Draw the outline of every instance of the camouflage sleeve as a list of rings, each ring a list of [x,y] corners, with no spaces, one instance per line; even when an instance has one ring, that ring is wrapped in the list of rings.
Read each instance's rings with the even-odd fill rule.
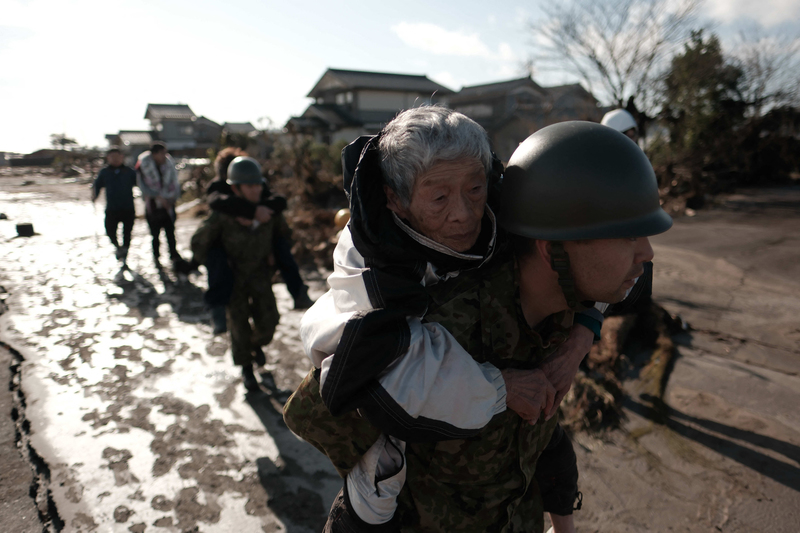
[[[191,238],[191,249],[193,253],[194,259],[197,263],[202,264],[206,262],[208,252],[212,245],[219,239],[222,229],[220,216],[216,213],[212,213],[208,218],[206,218]]]

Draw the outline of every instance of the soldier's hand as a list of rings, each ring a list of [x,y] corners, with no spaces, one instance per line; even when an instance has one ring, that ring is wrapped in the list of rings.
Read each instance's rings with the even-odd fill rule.
[[[266,223],[270,221],[274,213],[274,211],[268,207],[262,205],[256,206],[255,215],[255,219],[260,223]]]
[[[507,396],[506,401],[508,408],[514,411],[521,417],[531,424],[535,424],[542,414],[549,412],[552,408],[556,391],[541,369],[529,370],[506,369],[501,371],[506,385]]]
[[[559,348],[556,352],[546,359],[541,368],[557,392],[551,409],[544,414],[548,421],[556,412],[565,395],[570,389],[581,362],[590,349],[594,340],[594,334],[583,325],[575,324],[572,329],[569,338]]]
[[[248,227],[252,226],[253,222],[253,220],[247,218],[241,217],[236,217],[235,220],[240,224],[243,226]]]

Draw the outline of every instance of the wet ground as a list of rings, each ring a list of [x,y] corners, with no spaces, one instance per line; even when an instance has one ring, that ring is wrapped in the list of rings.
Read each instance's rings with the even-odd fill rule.
[[[263,368],[264,394],[246,394],[230,356],[227,335],[213,337],[202,302],[203,277],[177,278],[171,273],[160,273],[154,268],[145,221],[137,220],[127,269],[122,269],[102,228],[102,207],[87,202],[87,186],[41,178],[26,186],[7,177],[0,185],[0,205],[10,220],[0,222],[0,245],[3,259],[0,283],[9,291],[5,301],[11,309],[0,318],[0,338],[20,356],[20,441],[42,473],[38,506],[43,519],[67,531],[319,531],[330,502],[341,485],[333,469],[285,428],[281,416],[282,403],[310,367],[296,336],[300,317],[282,283],[274,286],[282,319]],[[190,255],[186,248],[197,219],[178,219],[177,232],[180,252]],[[16,239],[15,222],[32,221],[37,236]],[[322,280],[312,284],[312,295],[321,293]]]
[[[652,239],[655,252],[654,298],[671,313],[682,316],[690,329],[674,337],[678,355],[668,374],[663,403],[641,388],[639,379],[627,382],[626,421],[623,428],[601,439],[578,435],[578,452],[585,506],[577,515],[579,531],[628,532],[652,531],[731,532],[772,532],[797,533],[800,529],[800,346],[800,187],[768,190],[751,190],[724,196],[710,208],[676,221],[672,230]]]
[[[52,530],[134,532],[318,531],[341,481],[324,458],[285,429],[280,414],[282,403],[310,367],[296,336],[300,318],[283,284],[274,285],[282,320],[267,356],[264,393],[245,395],[239,375],[231,363],[227,336],[213,337],[202,302],[203,276],[180,279],[154,269],[145,222],[137,219],[128,270],[122,270],[103,231],[102,201],[96,208],[88,201],[88,185],[42,176],[0,177],[0,209],[10,220],[0,220],[0,298],[10,309],[0,317],[0,352],[9,367],[11,421],[1,426],[0,458],[11,457],[16,445],[34,473],[34,501],[21,497],[25,469],[3,472],[0,485],[19,505],[0,509],[0,531],[35,531],[30,512]],[[601,438],[576,436],[585,508],[576,515],[580,531],[781,531],[800,532],[800,420],[796,408],[800,395],[800,190],[733,195],[718,207],[678,221],[672,231],[656,239],[656,300],[688,321],[693,328],[676,337],[679,353],[666,388],[665,406],[630,383],[625,428]],[[184,253],[197,220],[178,218],[178,248]],[[15,238],[17,222],[32,222],[37,236]],[[322,293],[325,280],[313,272],[312,297]]]

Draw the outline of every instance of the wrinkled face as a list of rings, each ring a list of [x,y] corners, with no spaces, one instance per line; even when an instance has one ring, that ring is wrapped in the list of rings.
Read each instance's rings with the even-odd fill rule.
[[[258,204],[261,198],[263,188],[263,184],[239,184],[237,185],[232,185],[232,189],[236,195],[242,197],[250,202],[254,204]]]
[[[633,286],[636,278],[642,275],[644,270],[643,263],[652,260],[654,253],[647,237],[639,238],[611,239],[602,239],[586,241],[569,241],[564,243],[565,250],[569,255],[572,273],[576,284],[576,291],[580,299],[600,302],[615,303],[623,300],[627,293]]]
[[[439,162],[415,179],[409,206],[403,206],[394,192],[385,186],[388,202],[387,206],[401,218],[407,221],[413,229],[433,240],[459,252],[465,252],[475,244],[479,236],[487,197],[487,177],[483,166],[478,159],[464,159],[460,160]]]
[[[160,151],[162,152],[155,153],[151,153],[151,155],[153,159],[158,165],[162,165],[166,162],[167,152],[165,151]]]
[[[123,159],[124,159],[123,155],[119,152],[112,152],[107,155],[107,161],[110,166],[117,167],[123,164]]]

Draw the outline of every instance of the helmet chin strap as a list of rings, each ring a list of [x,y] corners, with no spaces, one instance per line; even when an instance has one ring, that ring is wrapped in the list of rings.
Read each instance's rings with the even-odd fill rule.
[[[565,297],[569,308],[574,310],[578,303],[578,298],[575,289],[575,282],[571,275],[569,257],[565,249],[562,241],[551,241],[551,267],[559,276],[558,282]]]

